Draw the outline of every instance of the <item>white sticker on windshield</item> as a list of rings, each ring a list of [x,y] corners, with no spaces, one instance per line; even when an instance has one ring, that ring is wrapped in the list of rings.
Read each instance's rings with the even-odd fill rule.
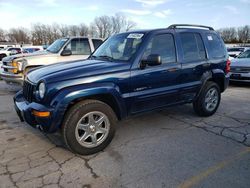
[[[136,39],[141,39],[142,38],[144,34],[138,33],[132,33],[128,35],[127,38]]]
[[[212,36],[208,35],[207,37],[209,41],[212,41],[213,40]]]

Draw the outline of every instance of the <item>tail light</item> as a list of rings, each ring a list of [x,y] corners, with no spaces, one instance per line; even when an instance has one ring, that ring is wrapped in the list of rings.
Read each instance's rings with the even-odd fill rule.
[[[231,62],[232,61],[228,60],[227,59],[226,66],[225,70],[226,74],[230,72],[230,68]]]

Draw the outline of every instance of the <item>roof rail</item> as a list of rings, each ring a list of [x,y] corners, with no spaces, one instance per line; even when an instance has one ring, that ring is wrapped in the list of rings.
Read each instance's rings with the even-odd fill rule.
[[[205,28],[211,30],[215,31],[214,30],[212,27],[200,25],[188,24],[174,24],[172,25],[171,25],[167,28],[170,29],[177,29],[179,27],[194,27]]]

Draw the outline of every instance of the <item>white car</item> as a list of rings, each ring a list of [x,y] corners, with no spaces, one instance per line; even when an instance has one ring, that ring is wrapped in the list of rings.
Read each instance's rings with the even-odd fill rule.
[[[8,56],[18,54],[22,52],[22,49],[18,47],[7,47],[9,48],[1,49],[0,52],[0,60],[1,62],[3,58]]]
[[[48,65],[56,63],[63,62],[73,61],[87,59],[91,53],[95,51],[98,46],[103,43],[103,39],[99,39],[84,37],[66,37],[57,40],[49,46],[46,50],[38,51],[31,53],[24,53],[16,55],[3,58],[2,63],[3,61],[2,69],[3,67],[3,72],[0,73],[1,78],[8,84],[22,84],[26,74],[32,69],[42,66]]]

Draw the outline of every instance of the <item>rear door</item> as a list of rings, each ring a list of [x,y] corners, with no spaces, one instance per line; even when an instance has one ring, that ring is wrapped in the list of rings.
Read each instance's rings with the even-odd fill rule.
[[[142,58],[143,59],[150,55],[155,54],[160,55],[162,60],[162,64],[155,66],[147,66],[141,69],[139,65],[131,70],[131,90],[130,96],[132,99],[132,106],[130,112],[132,113],[136,113],[153,109],[175,103],[179,100],[178,96],[180,80],[179,78],[181,69],[181,65],[177,60],[176,46],[175,43],[174,34],[169,32],[170,33],[161,33],[153,35],[149,41],[146,45]]]
[[[204,45],[203,39],[201,34],[197,32],[186,31],[184,32],[178,31],[178,38],[181,51],[181,63],[182,67],[181,78],[181,82],[183,87],[180,94],[181,96],[181,100],[186,101],[191,101],[195,96],[197,92],[201,86],[202,81],[201,81],[203,73],[208,70],[210,69],[210,64],[208,60],[206,51]]]

